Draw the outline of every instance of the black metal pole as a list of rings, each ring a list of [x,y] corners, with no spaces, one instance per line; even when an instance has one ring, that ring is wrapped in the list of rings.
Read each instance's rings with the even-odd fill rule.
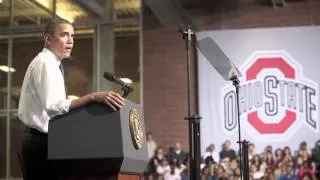
[[[230,79],[235,87],[236,91],[236,106],[237,116],[238,132],[238,142],[237,142],[239,145],[239,157],[240,173],[240,179],[242,180],[243,178],[243,173],[242,154],[242,149],[241,132],[240,118],[239,103],[239,91],[240,87],[239,84],[240,82],[237,76],[232,76]]]
[[[244,180],[249,180],[249,166],[248,151],[248,144],[249,142],[245,140],[244,139],[242,143],[243,153],[243,176]]]
[[[239,93],[240,85],[239,87],[240,82],[237,76],[232,76],[230,79],[235,87],[236,91],[236,108],[237,114],[238,132],[238,142],[237,142],[239,145],[239,153],[240,175],[240,179],[243,180],[249,180],[249,168],[248,149],[248,145],[249,141],[244,140],[243,142],[241,139],[241,133],[240,114]]]
[[[193,131],[194,151],[194,175],[196,180],[200,180],[201,175],[200,164],[201,163],[200,160],[201,155],[200,144],[200,121],[201,117],[196,114],[192,116],[193,127],[194,133]]]
[[[187,61],[187,93],[188,113],[188,117],[184,119],[188,120],[189,141],[189,154],[190,160],[189,164],[190,168],[189,173],[190,171],[190,179],[194,179],[195,178],[194,167],[194,156],[193,143],[194,145],[193,138],[193,126],[191,116],[191,105],[190,94],[191,84],[190,79],[191,81],[190,72],[190,68],[191,70],[190,63],[190,57],[192,56],[190,47],[192,46],[192,39],[193,33],[189,27],[185,28],[187,29],[183,29],[183,37],[185,41]]]
[[[191,30],[190,26],[184,27],[185,26],[180,26],[179,31],[183,36],[184,41],[185,40],[186,53],[187,59],[187,93],[188,113],[188,117],[187,117],[183,119],[188,120],[189,142],[189,164],[190,180],[200,180],[200,121],[201,117],[200,117],[196,114],[195,113],[192,117],[191,114],[191,102],[190,98],[191,82],[191,69],[190,58],[192,57],[193,53],[191,48],[195,48],[195,42],[194,44],[195,37],[195,33]]]

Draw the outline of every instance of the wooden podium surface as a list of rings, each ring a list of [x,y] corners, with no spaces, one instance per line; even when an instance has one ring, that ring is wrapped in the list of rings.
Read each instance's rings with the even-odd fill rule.
[[[55,118],[50,121],[48,135],[48,159],[53,162],[55,169],[61,180],[69,180],[73,179],[82,180],[98,180],[102,179],[111,180],[138,180],[142,176],[143,172],[146,167],[148,162],[145,132],[143,116],[141,107],[127,100],[125,105],[120,111],[114,111],[108,107],[102,104],[92,104],[75,110],[65,115]]]

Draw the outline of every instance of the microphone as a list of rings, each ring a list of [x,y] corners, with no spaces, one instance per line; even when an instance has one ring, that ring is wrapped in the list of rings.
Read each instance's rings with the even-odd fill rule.
[[[108,72],[106,72],[103,74],[104,78],[105,78],[110,81],[113,82],[114,82],[122,86],[127,86],[127,84],[125,83],[120,79],[115,76],[115,75]]]
[[[104,72],[103,77],[108,80],[112,82],[114,82],[122,86],[121,90],[123,91],[123,95],[121,96],[126,97],[127,97],[129,93],[133,92],[133,88],[124,82],[113,74],[112,74],[108,72]]]

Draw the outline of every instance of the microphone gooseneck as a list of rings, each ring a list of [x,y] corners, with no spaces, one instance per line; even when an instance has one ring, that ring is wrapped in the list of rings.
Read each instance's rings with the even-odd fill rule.
[[[122,86],[121,90],[123,91],[122,97],[126,98],[127,97],[129,93],[133,92],[133,88],[124,82],[113,74],[108,72],[105,72],[103,75],[104,78],[112,82],[114,82]]]

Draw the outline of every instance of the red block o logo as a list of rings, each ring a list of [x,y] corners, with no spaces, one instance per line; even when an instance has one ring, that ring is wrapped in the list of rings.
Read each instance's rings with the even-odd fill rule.
[[[285,116],[277,123],[266,123],[258,116],[258,112],[256,111],[249,113],[248,114],[248,121],[256,130],[262,134],[282,134],[295,122],[296,118],[296,113],[292,111],[286,110],[285,112]],[[256,79],[259,73],[265,69],[275,68],[282,72],[286,78],[292,79],[296,79],[296,74],[294,68],[293,68],[281,57],[274,57],[270,58],[258,58],[254,64],[250,67],[248,69],[246,73],[246,80],[252,80]]]

